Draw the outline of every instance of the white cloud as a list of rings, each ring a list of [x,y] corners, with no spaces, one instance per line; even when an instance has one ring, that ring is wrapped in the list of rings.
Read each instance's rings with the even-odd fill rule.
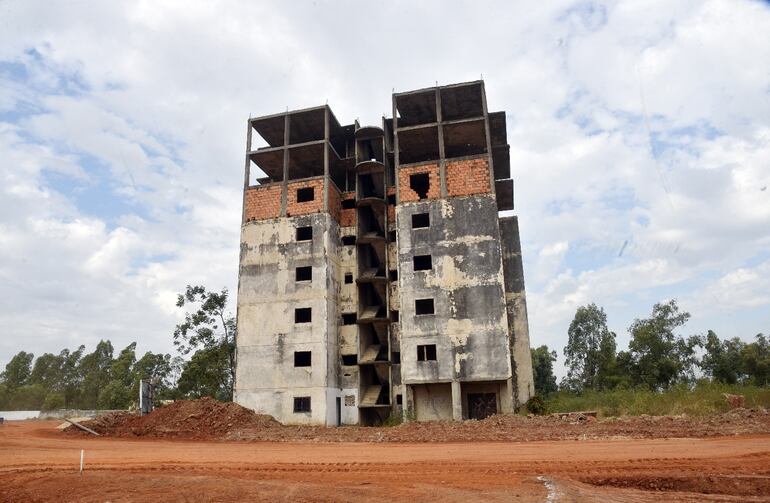
[[[770,8],[760,2],[718,0],[677,3],[661,1],[496,3],[483,10],[474,3],[301,4],[238,2],[168,2],[54,3],[9,0],[0,5],[0,296],[11,299],[0,310],[0,321],[14,333],[0,342],[0,362],[21,349],[49,350],[110,337],[117,347],[138,339],[141,349],[170,349],[170,332],[179,315],[174,295],[189,282],[233,289],[236,284],[245,121],[249,116],[329,102],[342,122],[376,123],[390,108],[390,92],[485,77],[490,108],[507,110],[511,159],[524,251],[533,343],[563,348],[567,326],[577,305],[593,301],[605,306],[614,329],[623,330],[634,316],[643,316],[660,296],[679,295],[704,322],[721,324],[736,310],[755,312],[728,334],[748,337],[770,323],[762,278],[767,266],[759,257],[770,249],[770,162],[770,43],[764,35],[770,25]],[[702,309],[714,289],[726,292],[719,312]]]

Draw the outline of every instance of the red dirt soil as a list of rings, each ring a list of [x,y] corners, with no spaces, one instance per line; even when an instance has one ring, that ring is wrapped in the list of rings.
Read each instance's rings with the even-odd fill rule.
[[[116,438],[68,435],[56,430],[57,421],[8,422],[0,428],[0,502],[105,502],[151,501],[190,502],[286,501],[296,502],[325,501],[463,502],[488,501],[608,501],[627,502],[650,501],[770,501],[770,435],[692,438],[514,442],[377,443],[242,442],[171,440],[147,438]],[[85,450],[85,473],[77,474],[81,448]]]
[[[354,427],[332,428],[313,426],[283,426],[269,416],[261,415],[234,403],[224,403],[208,398],[192,401],[180,401],[156,410],[144,417],[126,413],[109,414],[83,424],[105,436],[193,439],[337,442],[447,442],[573,440],[619,438],[671,438],[758,434],[770,434],[770,414],[765,410],[737,409],[727,413],[703,418],[683,416],[644,416],[617,418],[576,420],[572,418],[546,417],[528,417],[513,415],[498,415],[479,421],[418,423],[412,422],[392,427]],[[66,432],[76,435],[88,434],[71,426]]]

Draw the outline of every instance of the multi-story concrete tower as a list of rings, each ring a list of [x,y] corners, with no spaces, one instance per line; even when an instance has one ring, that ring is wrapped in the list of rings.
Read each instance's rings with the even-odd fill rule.
[[[488,113],[483,81],[478,81],[393,94],[393,118],[383,118],[382,127],[341,126],[327,105],[248,120],[238,300],[238,326],[235,401],[285,423],[346,424],[378,424],[392,414],[404,414],[417,420],[481,418],[493,413],[513,411],[534,393],[518,223],[515,216],[498,217],[498,212],[513,210],[513,193],[504,112]],[[254,165],[266,175],[255,178]],[[264,142],[258,147],[254,131]]]

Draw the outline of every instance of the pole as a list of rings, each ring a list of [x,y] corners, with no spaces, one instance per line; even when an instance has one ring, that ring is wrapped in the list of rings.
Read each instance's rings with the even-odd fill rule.
[[[81,449],[80,462],[80,473],[81,477],[83,473],[84,461],[84,451],[85,450]]]

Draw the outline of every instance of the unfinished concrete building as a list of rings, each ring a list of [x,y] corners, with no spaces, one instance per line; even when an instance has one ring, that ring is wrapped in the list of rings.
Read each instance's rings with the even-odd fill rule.
[[[393,94],[393,118],[383,118],[381,126],[341,125],[328,105],[248,119],[238,298],[235,401],[287,424],[378,424],[393,414],[420,420],[456,420],[514,411],[534,393],[519,233],[516,216],[499,217],[498,212],[514,209],[505,112],[488,113],[483,80]]]

